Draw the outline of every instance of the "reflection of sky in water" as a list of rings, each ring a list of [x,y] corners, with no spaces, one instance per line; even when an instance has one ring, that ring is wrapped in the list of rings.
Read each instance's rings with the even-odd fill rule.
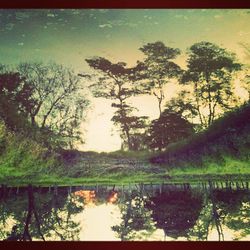
[[[88,206],[79,214],[75,215],[75,221],[80,223],[82,229],[80,233],[80,240],[85,241],[120,241],[111,227],[119,224],[121,219],[121,215],[119,207],[115,204],[105,203],[106,204]],[[143,237],[143,231],[137,231],[137,237],[133,240],[156,241],[164,241],[164,231],[156,228],[150,236]],[[234,240],[235,236],[239,236],[239,232],[237,232],[223,225],[222,226],[224,236],[224,240],[229,241]],[[214,225],[209,231],[208,237],[208,241],[218,241],[218,234]],[[187,241],[186,237],[171,238],[173,237],[166,236],[165,241]],[[246,236],[240,240],[250,240],[250,236]]]
[[[112,193],[107,197],[107,202],[99,205],[95,204],[94,200],[96,196],[94,191],[85,191],[81,190],[74,193],[77,195],[84,196],[86,206],[84,210],[78,214],[74,218],[76,222],[80,222],[81,229],[79,237],[81,241],[120,241],[120,239],[112,229],[112,226],[119,225],[121,222],[121,211],[119,207],[116,203],[118,196],[117,192]],[[164,235],[164,229],[155,228],[155,230],[149,235],[144,236],[145,232],[143,230],[137,231],[133,240],[154,241],[187,241],[187,237],[180,237],[174,238]],[[235,231],[222,224],[222,229],[224,236],[224,240],[231,241],[240,236],[241,231]],[[214,224],[209,226],[208,241],[218,241],[218,233]],[[242,240],[250,240],[250,235],[240,239]],[[247,203],[247,206],[250,207],[250,204]]]
[[[76,215],[75,220],[79,222],[80,220],[80,224],[82,228],[80,235],[80,240],[88,240],[92,241],[92,240],[96,241],[100,240],[109,241],[120,240],[116,236],[114,231],[110,228],[113,226],[119,224],[120,220],[120,211],[117,205],[108,203],[95,206],[87,206],[82,213]]]

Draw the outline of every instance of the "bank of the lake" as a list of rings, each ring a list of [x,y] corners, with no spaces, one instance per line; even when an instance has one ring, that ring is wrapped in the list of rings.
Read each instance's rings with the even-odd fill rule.
[[[50,174],[37,172],[37,175],[33,174],[32,177],[23,175],[18,177],[10,174],[1,179],[1,183],[10,186],[23,186],[30,184],[44,186],[54,185],[63,186],[88,185],[124,185],[136,183],[142,183],[146,184],[153,183],[187,183],[207,181],[250,181],[249,162],[237,159],[227,157],[224,162],[219,164],[215,161],[208,162],[202,167],[192,166],[184,168],[182,167],[171,168],[164,164],[154,164],[150,163],[148,158],[145,158],[145,153],[138,154],[137,158],[126,153],[121,156],[121,152],[109,153],[82,152],[74,151],[73,154],[71,150],[71,153],[67,152],[67,154],[64,166],[58,166],[60,174],[51,172]]]
[[[164,152],[134,151],[119,151],[107,153],[87,152],[83,152],[75,150],[56,150],[49,151],[38,142],[26,137],[21,134],[16,134],[9,132],[3,124],[0,124],[0,184],[15,185],[25,185],[29,184],[46,185],[111,184],[148,183],[156,183],[189,182],[213,180],[250,180],[250,106],[247,102],[245,105],[225,115],[221,118],[215,121],[208,129],[185,140],[170,145]]]

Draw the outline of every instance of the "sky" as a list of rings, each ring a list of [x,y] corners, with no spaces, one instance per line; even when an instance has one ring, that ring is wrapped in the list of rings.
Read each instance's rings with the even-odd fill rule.
[[[164,42],[167,46],[181,49],[182,55],[178,57],[176,61],[181,67],[185,68],[186,51],[192,44],[202,41],[207,41],[215,43],[237,54],[239,61],[243,63],[249,63],[249,58],[247,58],[240,43],[250,43],[250,9],[109,9],[38,9],[34,10],[16,9],[0,9],[0,63],[13,65],[22,62],[39,61],[46,62],[53,61],[74,69],[77,73],[92,72],[84,59],[96,56],[104,57],[115,63],[121,60],[131,66],[135,65],[136,61],[142,59],[143,55],[138,49],[147,43],[159,41]],[[94,98],[89,93],[92,104],[86,122],[81,125],[85,135],[85,144],[78,147],[83,150],[108,151],[119,150],[121,143],[117,128],[110,121],[114,111],[111,107],[111,102],[107,100]],[[152,120],[158,117],[157,102],[153,96],[144,96],[131,99],[131,103],[138,108],[141,115],[148,115]],[[175,94],[176,86],[173,82],[166,90],[168,99]]]

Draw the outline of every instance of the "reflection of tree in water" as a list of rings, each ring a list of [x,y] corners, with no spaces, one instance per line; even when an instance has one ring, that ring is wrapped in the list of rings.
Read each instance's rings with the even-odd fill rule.
[[[61,191],[60,193],[51,195],[47,195],[47,197],[39,196],[40,198],[39,202],[41,205],[39,208],[39,212],[41,216],[41,230],[46,237],[53,240],[57,239],[64,240],[79,240],[78,236],[80,231],[79,223],[73,222],[72,215],[76,214],[82,211],[83,207],[83,202],[79,201],[79,197],[73,195],[69,195],[65,192]]]
[[[10,226],[12,223],[12,221],[16,221],[16,220],[20,219],[20,221],[24,221],[25,219],[24,211],[27,209],[27,199],[26,195],[21,194],[18,196],[13,196],[9,198],[5,198],[0,200],[0,211],[1,209],[0,218],[0,227],[1,225],[0,232],[0,240],[6,239],[9,236],[20,234],[18,226],[16,225],[11,229]],[[10,232],[10,229],[12,231],[12,235]],[[14,240],[14,238],[11,239]]]
[[[80,230],[79,223],[74,222],[72,219],[72,215],[82,211],[83,207],[82,203],[77,203],[77,196],[68,196],[67,192],[63,192],[63,190],[57,194],[53,193],[34,193],[31,186],[28,189],[28,200],[22,195],[21,197],[11,201],[7,200],[8,211],[10,211],[9,216],[11,215],[16,223],[13,227],[11,232],[7,238],[7,240],[20,240],[22,241],[35,239],[46,240],[78,240],[78,235]],[[24,199],[23,203],[19,202]]]
[[[142,238],[144,238],[151,234],[155,230],[154,223],[151,217],[151,211],[145,206],[148,200],[147,196],[143,196],[142,192],[133,191],[132,194],[126,194],[125,198],[120,205],[121,211],[121,221],[120,225],[114,226],[112,228],[113,231],[115,231],[121,240],[124,241]]]
[[[165,235],[176,238],[181,237],[186,237],[190,240],[208,240],[215,230],[217,234],[213,240],[223,240],[227,230],[231,229],[235,240],[241,239],[250,234],[250,191],[245,189],[215,189],[210,184],[210,188],[205,192],[196,191],[189,189],[172,188],[159,193],[154,194],[152,198],[146,198],[141,190],[133,191],[132,194],[125,193],[119,194],[113,189],[99,189],[98,197],[93,196],[91,191],[90,193],[97,204],[105,202],[116,203],[119,197],[118,201],[121,211],[121,223],[112,228],[122,240],[133,240],[146,239],[153,234],[157,227],[164,230]],[[28,193],[20,191],[18,195],[7,195],[5,198],[0,196],[0,239],[15,240],[79,240],[80,223],[76,223],[73,215],[81,212],[87,203],[85,198],[76,195],[75,192],[68,196],[68,189],[59,189],[58,192],[49,192],[45,189],[40,189],[36,191],[31,188]]]
[[[235,190],[229,189],[227,190],[214,190],[214,196],[223,216],[223,223],[229,228],[235,231],[239,235],[236,235],[234,239],[237,240],[250,234],[250,194],[249,190]]]
[[[164,230],[165,235],[175,238],[182,236],[186,236],[188,231],[195,223],[199,215],[202,205],[202,197],[200,194],[191,192],[191,189],[185,190],[173,190],[161,193],[155,196],[150,199],[151,201],[148,206],[153,212],[153,218],[157,223],[157,227]]]
[[[192,240],[207,240],[210,232],[214,227],[217,232],[219,241],[224,240],[223,225],[227,226],[229,228],[234,230],[235,232],[240,231],[240,235],[234,238],[239,239],[249,234],[250,232],[249,226],[250,224],[250,212],[249,191],[245,190],[219,189],[214,189],[210,186],[209,190],[205,193],[203,205],[203,208],[197,221],[193,228],[190,230],[188,238]]]
[[[203,209],[202,209],[198,218],[195,224],[190,230],[188,234],[188,239],[197,240],[208,240],[209,231],[215,226],[218,234],[218,240],[224,240],[223,229],[222,231],[221,220],[221,216],[220,211],[217,206],[216,203],[214,196],[212,192],[208,193],[205,193],[203,203]]]

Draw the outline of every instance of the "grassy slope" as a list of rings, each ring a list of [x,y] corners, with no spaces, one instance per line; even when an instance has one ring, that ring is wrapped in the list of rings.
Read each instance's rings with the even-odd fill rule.
[[[152,158],[151,162],[160,162],[168,168],[171,176],[177,179],[180,178],[198,178],[202,176],[219,177],[223,178],[226,175],[231,175],[245,177],[250,176],[250,104],[248,103],[236,110],[227,114],[223,117],[219,119],[206,131],[182,142],[170,145],[167,151]]]

